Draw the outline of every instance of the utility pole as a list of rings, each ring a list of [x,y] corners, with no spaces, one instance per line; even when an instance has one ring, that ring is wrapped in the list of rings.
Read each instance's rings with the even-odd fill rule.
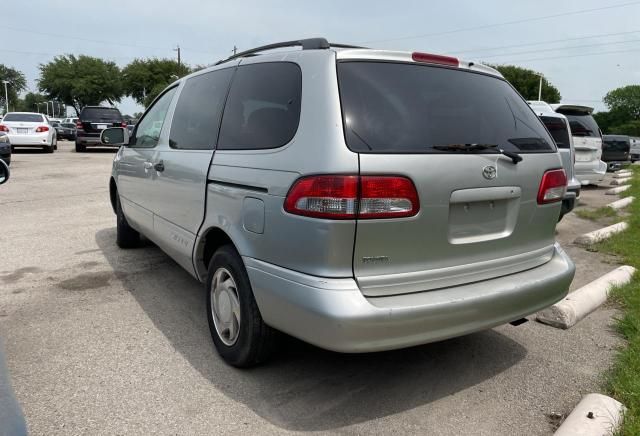
[[[541,74],[540,77],[539,86],[538,101],[540,101],[542,100],[541,95],[542,93],[543,77]]]
[[[233,50],[232,50],[234,55],[238,54],[237,53],[237,48],[234,44]]]
[[[178,67],[180,67],[181,63],[181,50],[179,45],[177,45],[175,49],[172,50],[177,51],[177,57]]]
[[[5,80],[1,81],[3,82],[5,90],[5,96],[6,110],[5,114],[9,112],[9,106],[8,95],[7,86],[9,82],[10,81]]]

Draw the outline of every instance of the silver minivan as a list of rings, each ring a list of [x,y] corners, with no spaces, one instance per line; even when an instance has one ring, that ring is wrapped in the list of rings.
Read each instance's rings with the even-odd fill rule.
[[[242,367],[259,363],[269,355],[279,331],[324,348],[341,352],[369,352],[412,346],[466,334],[523,318],[564,298],[574,275],[574,264],[555,241],[554,231],[568,182],[554,141],[530,107],[498,72],[480,64],[428,53],[383,51],[330,44],[319,38],[270,45],[238,54],[172,83],[149,107],[129,137],[127,129],[111,128],[101,133],[104,144],[123,144],[114,159],[110,188],[111,203],[117,216],[117,245],[134,247],[142,233],[206,286],[206,309],[213,341],[220,355],[230,364]],[[269,50],[297,46],[303,49]]]

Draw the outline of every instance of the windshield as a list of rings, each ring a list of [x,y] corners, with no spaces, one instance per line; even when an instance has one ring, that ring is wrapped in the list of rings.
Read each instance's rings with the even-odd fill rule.
[[[24,122],[43,122],[43,117],[39,114],[30,114],[8,113],[3,119],[3,121]]]
[[[540,118],[543,122],[551,134],[556,144],[560,148],[570,148],[570,140],[568,131],[566,123],[564,119],[556,117],[541,116]]]
[[[75,124],[69,123],[62,123],[61,125],[66,128],[74,128],[76,127]]]
[[[112,108],[86,108],[82,110],[80,118],[84,121],[121,121],[122,117],[118,109]]]
[[[552,152],[556,150],[552,140],[540,121],[530,108],[506,81],[491,76],[454,69],[403,63],[346,61],[338,64],[338,73],[346,143],[352,151],[368,153],[442,153],[447,152],[434,147],[453,144],[496,144],[504,150],[525,153]],[[497,152],[490,149],[482,152],[491,153]]]

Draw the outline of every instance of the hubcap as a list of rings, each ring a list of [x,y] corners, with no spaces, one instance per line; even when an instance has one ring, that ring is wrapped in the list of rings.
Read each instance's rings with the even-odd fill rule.
[[[211,285],[211,310],[215,328],[218,336],[226,346],[231,346],[236,342],[239,334],[241,321],[239,297],[236,284],[230,272],[224,268],[219,268],[215,273]]]

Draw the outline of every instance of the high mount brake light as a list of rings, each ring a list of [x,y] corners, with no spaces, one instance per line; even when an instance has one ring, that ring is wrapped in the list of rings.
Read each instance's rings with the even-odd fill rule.
[[[419,210],[419,198],[413,182],[409,178],[398,176],[366,176],[344,175],[321,175],[304,177],[296,181],[290,190],[285,200],[284,210],[292,214],[317,218],[334,219],[374,219],[408,217],[416,215]]]
[[[412,60],[416,62],[436,64],[457,67],[459,66],[459,61],[457,58],[453,57],[434,54],[425,53],[417,52],[412,52]]]
[[[537,199],[538,204],[544,204],[557,202],[562,200],[566,191],[567,185],[567,178],[563,169],[557,169],[555,170],[550,170],[545,172],[540,183]]]

